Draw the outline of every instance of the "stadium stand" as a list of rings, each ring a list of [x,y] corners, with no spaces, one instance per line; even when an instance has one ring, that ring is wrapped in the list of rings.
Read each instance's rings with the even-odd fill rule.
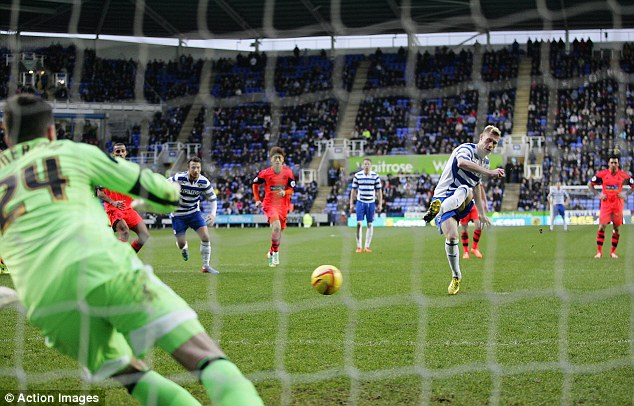
[[[626,95],[620,95],[617,83],[611,79],[592,80],[592,76],[610,67],[609,55],[597,52],[591,40],[573,39],[568,51],[563,41],[527,41],[525,48],[516,43],[503,48],[482,50],[481,78],[492,85],[517,78],[520,58],[528,57],[532,66],[526,135],[543,137],[548,147],[537,160],[533,151],[530,155],[532,162],[542,165],[544,176],[540,182],[522,181],[519,209],[531,209],[538,188],[547,189],[554,177],[573,185],[582,185],[595,170],[605,164],[604,158],[592,157],[589,151],[599,151],[602,157],[617,146],[623,153],[623,165],[629,169],[632,153],[625,141],[631,138],[634,107],[631,83],[625,86]],[[378,49],[369,55],[353,54],[342,56],[339,65],[322,50],[318,55],[299,52],[275,58],[274,86],[278,97],[292,97],[332,90],[335,76],[343,88],[350,91],[360,62],[367,58],[370,62],[364,93],[356,118],[354,134],[366,142],[365,153],[380,155],[449,153],[457,144],[472,140],[475,135],[479,101],[478,90],[459,90],[453,95],[446,89],[441,97],[423,98],[418,101],[403,95],[382,96],[377,90],[407,86],[407,51],[402,48],[393,54]],[[339,106],[335,99],[324,99],[319,102],[286,104],[275,109],[267,102],[248,103],[232,108],[215,108],[212,129],[205,128],[207,108],[198,109],[188,142],[201,145],[205,134],[213,133],[211,145],[214,165],[224,171],[246,162],[266,162],[263,152],[274,142],[291,152],[288,159],[296,173],[311,162],[316,152],[316,143],[335,138]],[[137,64],[134,60],[101,58],[93,49],[84,49],[78,95],[86,102],[110,102],[133,101]],[[198,94],[204,60],[183,55],[170,60],[153,59],[146,64],[144,96],[148,103],[158,103]],[[474,59],[472,49],[437,48],[417,53],[413,79],[418,90],[441,90],[471,81]],[[264,52],[253,52],[231,58],[223,57],[211,61],[213,83],[209,95],[220,98],[264,93],[264,73],[269,60]],[[54,44],[28,50],[44,57],[46,70],[36,73],[33,85],[21,86],[16,90],[37,93],[48,99],[67,100],[74,80],[76,47]],[[138,122],[102,146],[107,149],[113,141],[126,142],[133,158],[142,152],[176,140],[191,105],[180,103],[154,115],[149,125],[147,146],[141,147],[141,127]],[[486,121],[498,126],[504,134],[512,133],[516,89],[505,85],[488,90]],[[552,92],[541,79],[543,64],[541,51],[547,45],[551,75],[558,79],[587,78],[583,84],[557,89],[555,101],[548,95]],[[634,45],[624,42],[619,61],[620,68],[627,73],[634,71]],[[7,97],[11,63],[0,65],[0,97]],[[522,160],[508,163],[508,182],[520,181],[523,176]],[[390,207],[412,207],[426,203],[418,196],[409,196],[405,206],[401,200],[390,201]],[[97,134],[88,126],[76,139],[99,144]],[[549,103],[556,103],[557,109],[549,134]],[[494,207],[498,207],[496,188],[503,190],[502,184],[489,187]],[[65,84],[54,83],[53,76],[57,71],[67,74]],[[60,138],[69,137],[73,127],[65,126],[60,130]],[[619,96],[624,98],[624,111],[619,111]],[[11,52],[4,47],[0,53],[6,55]]]

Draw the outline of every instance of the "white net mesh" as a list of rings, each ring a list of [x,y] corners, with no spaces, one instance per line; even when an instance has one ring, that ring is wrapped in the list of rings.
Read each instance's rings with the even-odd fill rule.
[[[365,155],[448,154],[461,143],[474,141],[486,124],[496,124],[505,135],[533,137],[535,148],[526,151],[527,139],[505,139],[506,184],[488,184],[489,209],[532,213],[546,225],[550,210],[546,196],[553,181],[562,180],[571,196],[567,220],[573,225],[596,223],[598,205],[585,186],[590,176],[606,164],[609,155],[618,149],[624,171],[631,173],[634,53],[630,42],[577,40],[533,41],[495,45],[451,44],[447,47],[418,47],[430,39],[416,36],[419,27],[409,14],[415,3],[407,1],[397,6],[401,17],[393,21],[409,35],[410,49],[342,49],[234,54],[209,49],[191,56],[161,57],[170,53],[142,43],[94,51],[89,41],[69,40],[68,45],[38,46],[38,41],[5,36],[2,52],[12,60],[0,65],[0,97],[31,90],[80,111],[74,116],[57,118],[62,137],[109,146],[103,138],[126,143],[136,160],[162,172],[179,170],[186,159],[177,154],[185,144],[189,155],[201,154],[220,193],[219,214],[256,214],[249,180],[265,166],[268,148],[281,145],[297,178],[302,169],[314,169],[323,180],[328,174],[319,151],[335,138],[364,141]],[[631,387],[634,364],[634,273],[628,257],[634,253],[634,239],[623,232],[621,263],[588,262],[594,250],[594,228],[535,237],[536,228],[485,230],[486,258],[474,267],[482,273],[468,276],[473,286],[449,301],[443,294],[449,275],[439,238],[429,229],[376,229],[377,259],[364,262],[354,257],[353,228],[339,227],[313,234],[287,231],[282,244],[283,266],[262,276],[246,276],[241,283],[260,284],[272,294],[241,300],[223,297],[223,282],[237,290],[239,284],[219,279],[199,282],[201,290],[190,294],[193,309],[201,313],[210,335],[232,350],[231,357],[242,360],[265,400],[273,404],[432,404],[455,400],[457,404],[576,403],[604,401],[605,390],[588,382],[596,377],[600,387],[618,375],[615,386]],[[80,377],[74,363],[40,372],[29,365],[52,354],[30,354],[38,337],[21,314],[5,310],[1,316],[8,328],[2,340],[11,363],[0,366],[0,386],[6,389],[49,388],[49,382]],[[552,21],[592,10],[612,13],[615,30],[634,15],[634,7],[615,1],[551,10],[547,2],[538,2],[534,12],[493,21],[486,18],[479,0],[468,3],[477,26],[502,31],[538,16],[548,30]],[[428,206],[436,175],[385,176],[388,215],[404,216]],[[336,170],[333,183],[303,184],[294,198],[297,214],[312,210],[316,196],[333,195],[323,210],[336,220],[348,206],[349,180],[347,161],[330,163]],[[312,267],[333,260],[344,273],[344,287],[331,301],[297,292]],[[249,329],[232,334],[240,320],[272,314],[272,335],[262,337]],[[143,113],[107,122],[90,114],[113,110],[116,104],[152,105]],[[31,80],[22,75],[34,63],[16,64],[27,49],[44,54],[46,69]],[[177,383],[194,384],[194,378],[169,366],[165,356],[151,353],[150,361]],[[307,348],[323,348],[341,350],[341,364],[310,362]],[[216,229],[213,255],[246,237],[232,230]],[[341,36],[350,31],[341,18],[342,1],[329,1],[331,31]],[[156,250],[148,250],[142,258],[156,268],[159,276],[179,285]],[[266,1],[262,18],[265,34],[274,35],[275,1]],[[135,31],[141,36],[146,1],[135,2]],[[76,33],[82,3],[75,0],[67,33]],[[607,398],[607,404],[634,402],[629,389]],[[219,265],[249,273],[235,257],[222,256]],[[262,361],[248,361],[252,350],[270,345]],[[436,21],[438,30],[459,25],[462,17]],[[14,1],[10,13],[17,27],[20,1]],[[588,272],[614,272],[598,281],[587,277]],[[310,319],[310,314],[333,314],[322,324]],[[156,247],[166,246],[171,237],[158,233]],[[211,37],[201,19],[196,26],[201,37]],[[518,201],[508,209],[500,207],[515,192]],[[334,396],[321,386],[331,384],[344,395]],[[168,144],[178,145],[174,156],[164,156]],[[343,334],[333,338],[328,332],[331,324]],[[268,235],[255,229],[256,240],[265,241]],[[245,258],[247,268],[264,261]],[[253,253],[247,245],[232,254]],[[372,25],[354,31],[379,32]],[[208,3],[200,1],[197,7],[202,15]],[[390,288],[391,272],[400,282]],[[600,312],[619,312],[602,320]],[[55,81],[54,74],[63,74],[64,82]],[[576,286],[575,270],[583,282]],[[297,36],[313,32],[309,26]]]

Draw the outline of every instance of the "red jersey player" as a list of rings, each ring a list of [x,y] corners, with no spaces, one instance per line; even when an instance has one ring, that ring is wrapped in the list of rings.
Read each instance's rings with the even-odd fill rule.
[[[252,187],[256,206],[262,205],[263,210],[267,217],[272,230],[271,243],[271,248],[267,254],[270,268],[279,265],[279,247],[281,239],[281,233],[286,227],[286,222],[287,216],[290,206],[290,197],[295,186],[295,181],[291,169],[287,166],[283,166],[285,155],[283,149],[279,147],[274,147],[270,149],[269,155],[272,166],[259,172],[253,181]],[[262,184],[266,185],[265,186],[264,198],[261,202],[259,191]]]
[[[471,253],[478,258],[482,258],[483,256],[478,247],[478,246],[482,231],[482,222],[479,221],[479,215],[476,206],[474,205],[470,213],[459,221],[462,228],[461,238],[463,246],[463,258],[466,259],[470,258],[469,251],[469,236],[468,229],[470,220],[475,224],[475,229],[473,235],[473,242],[471,250]],[[482,203],[485,210],[487,209],[486,195],[483,184],[478,187],[481,193]],[[486,212],[481,215],[486,216]]]
[[[631,187],[634,185],[634,181],[630,175],[619,169],[619,156],[610,156],[608,163],[608,169],[601,170],[592,178],[588,185],[593,194],[601,200],[599,220],[599,227],[596,240],[597,244],[597,253],[594,258],[601,258],[605,234],[606,225],[612,222],[613,226],[612,243],[610,254],[611,258],[617,258],[616,249],[620,236],[619,229],[623,222],[624,199],[634,191],[634,189],[630,188],[627,192],[623,192],[623,185],[627,183]],[[602,192],[598,193],[593,186],[602,185]]]
[[[111,224],[112,229],[119,234],[119,239],[124,242],[127,242],[129,237],[129,230],[131,229],[137,234],[138,238],[131,243],[133,248],[137,253],[149,238],[149,233],[147,228],[141,217],[135,210],[131,208],[132,198],[126,195],[103,188],[99,187],[97,190],[97,195],[101,200],[105,202],[105,209]],[[125,159],[127,155],[127,150],[124,144],[120,143],[116,143],[113,147],[113,156]]]

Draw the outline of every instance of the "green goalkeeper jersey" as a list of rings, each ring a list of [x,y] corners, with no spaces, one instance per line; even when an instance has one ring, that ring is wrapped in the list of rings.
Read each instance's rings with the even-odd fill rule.
[[[174,210],[178,202],[179,193],[175,186],[161,176],[130,162],[109,156],[96,147],[65,140],[52,142],[43,137],[14,146],[2,152],[0,156],[0,251],[9,267],[16,290],[31,316],[36,309],[49,308],[52,312],[55,306],[74,305],[94,288],[121,272],[129,271],[130,261],[122,260],[134,254],[130,246],[122,243],[115,237],[103,208],[94,191],[97,185],[135,197],[142,197],[152,211],[168,213]]]

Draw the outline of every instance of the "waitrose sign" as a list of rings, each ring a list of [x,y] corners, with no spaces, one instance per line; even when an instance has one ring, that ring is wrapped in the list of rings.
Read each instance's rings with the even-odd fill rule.
[[[437,155],[398,155],[355,157],[349,158],[349,164],[348,168],[349,172],[355,172],[361,169],[363,159],[368,158],[372,160],[372,170],[382,176],[390,175],[396,175],[400,173],[407,174],[415,174],[419,173],[434,174],[441,174],[444,167],[450,156],[449,154],[439,154]],[[503,161],[501,154],[490,154],[491,168],[501,166]]]

